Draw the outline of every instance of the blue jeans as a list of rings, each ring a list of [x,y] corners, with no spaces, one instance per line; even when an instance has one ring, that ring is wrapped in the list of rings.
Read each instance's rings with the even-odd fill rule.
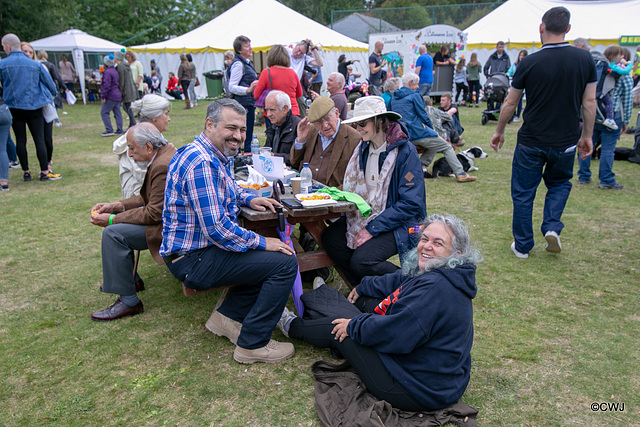
[[[244,152],[251,152],[251,142],[253,137],[253,133],[255,118],[255,106],[249,106],[243,105],[247,112],[246,115],[246,122],[247,128],[246,133],[246,137],[244,145]]]
[[[182,259],[177,259],[167,265],[172,274],[188,288],[199,290],[205,290],[233,286],[227,297],[218,310],[223,315],[244,324],[236,345],[243,348],[254,349],[267,345],[284,309],[298,270],[297,258],[279,253],[259,250],[249,250],[245,252],[230,252],[211,245],[207,248],[188,252]]]
[[[12,139],[10,133],[7,140],[7,147],[6,149],[9,159],[10,162],[17,162],[18,160],[17,155],[16,146],[13,140]]]
[[[565,225],[560,220],[572,187],[570,180],[573,175],[573,167],[575,159],[575,146],[570,149],[557,149],[530,147],[518,143],[515,148],[512,165],[511,192],[513,204],[513,221],[512,226],[515,246],[518,251],[527,254],[534,246],[532,222],[532,211],[537,188],[542,177],[547,188],[545,199],[541,230],[543,234],[549,231],[554,231],[559,234]]]
[[[9,161],[9,157],[7,153],[7,144],[10,137],[10,130],[12,122],[12,116],[8,106],[5,104],[1,104],[0,107],[0,181],[4,182],[8,181]]]
[[[420,83],[419,86],[418,93],[419,91],[420,96],[430,96],[430,93],[433,83]]]
[[[618,126],[618,130],[611,130],[598,124],[595,125],[592,139],[594,147],[599,138],[601,142],[601,150],[599,164],[599,171],[598,176],[601,184],[610,185],[616,185],[615,174],[612,170],[614,159],[614,153],[622,125],[620,113],[618,111],[615,116],[615,121]],[[591,156],[584,160],[579,160],[579,165],[578,176],[580,181],[587,182],[591,180],[591,172],[590,170]]]

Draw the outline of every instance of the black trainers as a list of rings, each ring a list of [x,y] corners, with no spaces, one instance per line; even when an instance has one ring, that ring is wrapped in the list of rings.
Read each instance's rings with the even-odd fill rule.
[[[53,179],[51,178],[50,178],[48,173],[40,173],[39,176],[39,180],[42,181],[49,181]]]
[[[31,174],[28,172],[24,172],[23,179],[25,181],[31,181],[32,179]]]

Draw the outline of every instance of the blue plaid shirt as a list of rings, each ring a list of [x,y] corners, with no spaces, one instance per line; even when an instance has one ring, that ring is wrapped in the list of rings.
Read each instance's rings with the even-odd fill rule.
[[[238,225],[238,216],[241,206],[247,206],[255,196],[243,190],[235,181],[229,169],[229,160],[212,143],[203,133],[191,143],[184,146],[177,151],[170,163],[168,168],[162,219],[163,225],[160,255],[165,256],[177,251],[192,251],[214,245],[229,251],[244,252],[250,249],[264,250],[266,246],[265,238]]]
[[[620,76],[612,93],[613,105],[613,112],[621,110],[622,116],[622,121],[623,125],[629,125],[632,113],[633,103],[632,91],[633,89],[633,78],[629,75],[623,75],[625,76]]]

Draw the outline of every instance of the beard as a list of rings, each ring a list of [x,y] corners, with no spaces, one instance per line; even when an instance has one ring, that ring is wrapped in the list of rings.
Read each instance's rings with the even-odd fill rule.
[[[224,155],[228,157],[233,156],[235,156],[238,152],[238,151],[243,144],[243,141],[233,138],[228,138],[224,140],[226,141],[224,142],[230,142],[237,143],[239,147],[237,148],[229,148],[225,143],[224,150]]]

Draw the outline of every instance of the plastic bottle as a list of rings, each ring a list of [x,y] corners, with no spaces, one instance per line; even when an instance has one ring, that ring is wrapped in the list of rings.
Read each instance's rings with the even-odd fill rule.
[[[312,173],[308,163],[303,163],[303,167],[300,173],[301,182],[300,186],[301,194],[308,194],[311,192],[312,182]]]
[[[252,155],[259,155],[260,149],[260,144],[257,136],[255,135],[254,134],[251,144],[251,149]]]

